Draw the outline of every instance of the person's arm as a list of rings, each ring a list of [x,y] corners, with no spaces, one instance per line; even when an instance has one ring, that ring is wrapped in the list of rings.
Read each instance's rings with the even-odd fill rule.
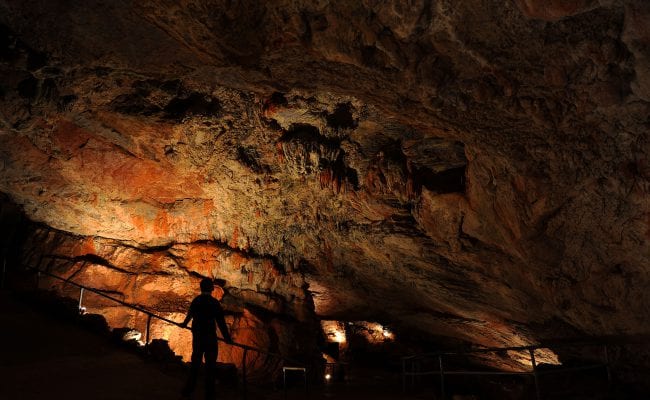
[[[224,313],[223,309],[218,301],[214,303],[217,309],[216,312],[216,320],[220,331],[224,339],[228,343],[234,343],[230,335],[227,325],[225,321]]]
[[[193,316],[193,306],[192,308],[193,302],[189,309],[185,319],[181,324],[179,324],[181,327],[186,328],[189,322],[192,320]]]

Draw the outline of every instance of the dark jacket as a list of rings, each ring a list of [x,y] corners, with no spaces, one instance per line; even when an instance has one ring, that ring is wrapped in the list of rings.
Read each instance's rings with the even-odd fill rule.
[[[199,335],[208,338],[217,337],[216,330],[217,323],[225,341],[232,342],[224,317],[224,312],[218,300],[213,297],[209,294],[201,294],[192,301],[188,314],[185,320],[184,325],[192,319],[192,331],[194,336]]]

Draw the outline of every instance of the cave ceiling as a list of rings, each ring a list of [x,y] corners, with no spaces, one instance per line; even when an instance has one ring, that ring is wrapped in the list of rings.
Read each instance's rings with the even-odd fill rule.
[[[646,329],[650,299],[649,226],[650,2],[590,0],[438,1],[100,1],[2,0],[0,6],[0,188],[33,220],[72,236],[108,241],[143,250],[214,242],[253,258],[270,258],[281,272],[295,274],[312,298],[316,315],[326,318],[370,320],[485,345],[520,345],[556,335],[641,333]]]

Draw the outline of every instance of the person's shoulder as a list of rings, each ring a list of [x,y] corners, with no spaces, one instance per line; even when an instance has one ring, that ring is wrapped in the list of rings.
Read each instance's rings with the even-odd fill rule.
[[[210,302],[214,305],[221,308],[221,304],[219,300],[218,299],[214,297],[210,297]]]

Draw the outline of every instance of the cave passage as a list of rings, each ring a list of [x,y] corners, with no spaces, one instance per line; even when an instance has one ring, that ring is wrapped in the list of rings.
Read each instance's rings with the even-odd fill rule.
[[[650,227],[650,180],[648,116],[650,112],[650,4],[647,0],[569,1],[532,0],[273,2],[194,1],[175,4],[158,1],[120,2],[0,1],[0,252],[2,293],[46,316],[51,311],[76,327],[107,336],[134,354],[182,369],[192,356],[192,332],[179,326],[204,279],[212,280],[235,344],[223,344],[218,354],[224,383],[233,382],[232,397],[260,383],[273,392],[249,397],[280,400],[285,376],[290,396],[301,399],[307,386],[314,398],[413,398],[598,400],[650,398]],[[36,398],[45,397],[50,386],[27,383],[29,369],[51,371],[60,386],[75,388],[72,364],[101,359],[104,354],[80,353],[64,360],[52,345],[42,358],[9,359],[0,369],[13,399],[23,386]],[[61,347],[77,351],[61,334]],[[5,315],[20,316],[21,303]]]

